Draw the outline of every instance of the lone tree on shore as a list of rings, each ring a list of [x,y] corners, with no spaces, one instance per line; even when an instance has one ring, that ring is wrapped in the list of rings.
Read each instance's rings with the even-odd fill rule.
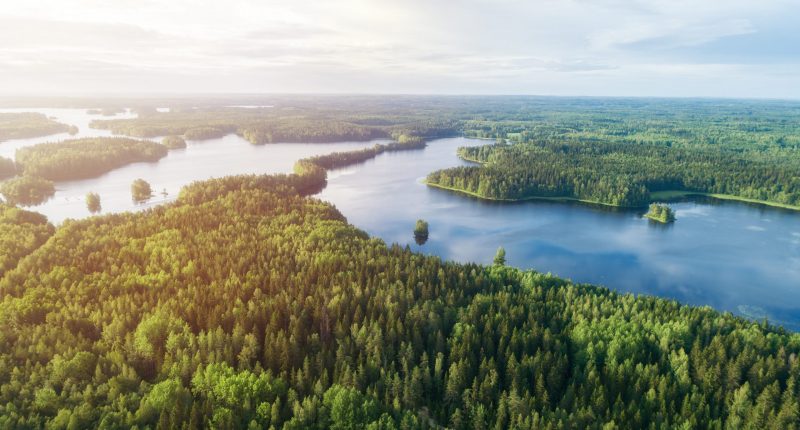
[[[499,247],[495,255],[493,262],[494,265],[500,266],[504,266],[506,262],[506,253],[505,249],[501,246],[502,247]]]
[[[427,240],[429,235],[429,226],[427,222],[419,218],[416,222],[414,230],[414,235],[416,243],[420,245],[424,244]]]
[[[101,202],[100,197],[97,193],[93,192],[89,192],[86,196],[86,201],[87,209],[93,214],[97,213],[101,211]]]
[[[146,201],[151,198],[153,194],[152,189],[149,183],[142,179],[137,179],[133,181],[131,186],[131,190],[133,201],[136,203],[141,203]]]

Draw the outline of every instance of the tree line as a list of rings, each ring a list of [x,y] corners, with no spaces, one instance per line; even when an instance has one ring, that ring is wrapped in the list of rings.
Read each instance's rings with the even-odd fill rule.
[[[417,136],[428,138],[454,135],[458,133],[458,127],[455,120],[447,118],[438,118],[428,115],[393,112],[381,115],[373,112],[365,112],[352,106],[345,109],[288,106],[284,108],[258,109],[244,109],[211,107],[199,109],[177,109],[168,113],[153,113],[135,118],[103,120],[96,120],[91,123],[91,127],[111,130],[113,133],[146,138],[171,135],[177,135],[193,140],[215,138],[234,133],[254,144],[285,143],[322,143],[346,141],[364,141],[382,138],[392,138],[397,140],[400,135]]]
[[[18,149],[16,155],[16,162],[20,170],[26,175],[37,176],[55,181],[82,179],[97,176],[130,163],[139,162],[154,162],[167,155],[167,147],[154,142],[125,138],[114,137],[112,138],[84,138],[52,143],[44,143]]]
[[[7,140],[32,138],[60,133],[72,132],[73,127],[56,121],[41,113],[33,112],[21,112],[19,113],[0,113],[0,142]]]
[[[349,224],[333,206],[306,196],[324,183],[325,168],[304,159],[292,175],[248,175],[197,182],[184,188],[175,202],[138,213],[113,214],[66,222],[45,242],[20,260],[0,278],[0,427],[9,428],[297,428],[368,428],[373,429],[452,428],[797,428],[800,337],[767,324],[754,323],[704,307],[683,306],[672,300],[622,294],[504,265],[505,253],[499,249],[493,266],[450,263],[374,239]]]
[[[480,162],[482,166],[465,166],[433,172],[428,177],[428,183],[463,190],[488,198],[513,200],[534,197],[569,197],[618,206],[645,206],[651,201],[650,192],[673,190],[723,194],[791,205],[800,206],[800,159],[792,157],[788,151],[741,151],[729,148],[695,147],[673,147],[651,144],[568,141],[555,139],[547,141],[459,148],[459,155],[463,158]]]

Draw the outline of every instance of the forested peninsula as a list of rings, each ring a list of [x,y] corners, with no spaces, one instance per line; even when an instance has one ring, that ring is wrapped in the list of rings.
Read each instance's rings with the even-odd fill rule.
[[[507,267],[501,257],[493,266],[449,263],[374,239],[350,225],[333,206],[307,196],[325,185],[325,166],[364,160],[341,155],[299,161],[294,175],[251,175],[208,180],[184,187],[177,201],[140,212],[100,216],[67,222],[53,232],[40,219],[26,220],[23,212],[8,216],[18,237],[35,237],[27,251],[7,263],[0,287],[0,427],[105,428],[439,428],[720,428],[724,427],[791,428],[798,426],[799,335],[701,307],[684,306],[669,300],[611,292],[607,289],[570,283],[551,276]]]
[[[652,202],[652,193],[677,190],[689,193],[722,194],[778,204],[786,207],[800,209],[800,162],[790,158],[788,152],[783,160],[772,155],[755,152],[745,154],[718,148],[671,148],[648,144],[574,143],[557,141],[549,142],[506,144],[459,148],[459,156],[483,165],[457,167],[431,173],[426,179],[429,184],[472,194],[482,198],[501,200],[521,200],[533,198],[564,198],[624,207],[642,207]]]
[[[60,142],[44,143],[19,149],[16,154],[16,162],[20,170],[27,175],[42,177],[53,181],[83,179],[96,176],[134,162],[154,162],[167,155],[167,147],[154,142],[125,138],[113,138],[88,138],[68,140]]]
[[[75,129],[72,126],[58,122],[41,113],[31,112],[10,113],[0,112],[0,143],[7,140],[31,138],[45,136],[53,134],[69,132]]]
[[[614,206],[642,207],[663,196],[701,194],[757,202],[800,210],[800,134],[796,126],[800,111],[795,105],[783,103],[755,103],[711,101],[641,100],[620,99],[614,100],[567,99],[553,102],[521,100],[463,122],[464,135],[497,140],[495,144],[459,149],[461,158],[481,164],[432,172],[426,180],[429,184],[495,200],[521,200],[533,198],[571,199]]]

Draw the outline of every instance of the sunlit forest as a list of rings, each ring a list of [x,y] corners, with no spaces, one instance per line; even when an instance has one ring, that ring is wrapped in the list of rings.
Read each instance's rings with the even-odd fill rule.
[[[567,1],[248,0],[190,1],[5,0],[0,8],[0,430],[800,430],[800,0],[774,1],[611,0]]]
[[[42,136],[64,132],[69,132],[73,130],[71,126],[57,122],[40,113],[30,112],[26,112],[12,113],[4,112],[0,114],[0,142],[13,139],[19,139]]]
[[[63,140],[19,148],[14,161],[0,162],[4,202],[0,214],[0,428],[111,429],[337,428],[341,429],[796,428],[800,425],[800,335],[773,324],[652,296],[625,294],[507,265],[505,248],[498,249],[493,264],[455,263],[374,238],[350,224],[334,206],[312,196],[326,186],[328,171],[362,163],[389,152],[424,150],[438,137],[463,135],[491,139],[484,145],[459,149],[459,156],[477,164],[430,173],[426,182],[492,199],[566,197],[619,206],[646,206],[660,190],[720,193],[791,206],[800,203],[800,134],[794,122],[800,115],[800,106],[769,102],[691,103],[678,101],[511,98],[398,98],[389,103],[379,98],[295,98],[290,108],[234,109],[220,105],[192,108],[178,104],[167,113],[139,107],[137,117],[96,119],[91,126],[127,136]],[[134,162],[156,163],[174,150],[227,134],[237,134],[253,144],[354,141],[384,140],[360,149],[298,159],[293,174],[228,176],[185,185],[176,200],[137,212],[102,214],[54,225],[38,213],[15,206],[33,205],[53,195],[59,181],[96,177]],[[146,177],[131,183],[132,198],[146,200],[154,193]],[[422,245],[428,238],[428,222],[421,220],[407,229]],[[102,211],[101,196],[91,192],[85,203],[92,215]],[[656,204],[652,217],[675,220],[670,207]]]
[[[497,264],[490,266],[453,264],[381,242],[350,226],[332,206],[304,195],[324,184],[324,168],[306,175],[232,177],[191,184],[175,203],[142,212],[103,216],[70,222],[54,230],[45,221],[15,209],[4,209],[4,238],[3,246],[11,251],[0,286],[0,332],[2,336],[0,425],[11,428],[327,428],[618,428],[710,427],[790,428],[798,424],[798,336],[777,328],[662,299],[619,294]]]

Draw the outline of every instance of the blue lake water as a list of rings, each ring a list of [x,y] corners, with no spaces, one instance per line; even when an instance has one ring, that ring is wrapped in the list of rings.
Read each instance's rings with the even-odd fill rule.
[[[407,244],[416,250],[452,260],[490,263],[498,246],[506,248],[508,264],[556,274],[576,281],[603,285],[620,291],[649,294],[676,299],[684,303],[706,305],[740,314],[767,316],[770,321],[795,329],[800,328],[800,212],[715,200],[672,203],[678,219],[673,225],[664,225],[642,218],[643,211],[613,210],[581,204],[538,201],[515,203],[486,202],[462,195],[425,186],[420,181],[432,170],[465,164],[455,156],[458,146],[484,144],[488,142],[461,138],[435,140],[424,150],[384,154],[373,160],[342,170],[331,172],[328,187],[318,196],[335,204],[351,223],[388,242]],[[429,241],[421,246],[416,244],[411,231],[418,217],[430,223]]]

